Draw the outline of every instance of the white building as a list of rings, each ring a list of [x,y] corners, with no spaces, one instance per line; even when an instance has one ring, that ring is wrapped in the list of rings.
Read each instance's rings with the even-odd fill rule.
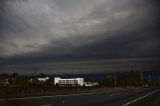
[[[50,77],[47,77],[43,78],[37,78],[38,81],[42,81],[43,82],[47,81],[49,78]]]
[[[54,85],[59,84],[57,85],[64,86],[76,86],[77,84],[81,86],[83,86],[84,82],[84,78],[74,78],[66,79],[62,79],[59,77],[55,77],[54,80]]]

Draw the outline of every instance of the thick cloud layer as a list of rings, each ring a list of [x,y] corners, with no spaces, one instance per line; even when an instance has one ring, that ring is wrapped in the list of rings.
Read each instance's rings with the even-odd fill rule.
[[[16,64],[29,64],[50,62],[63,61],[75,61],[95,60],[119,58],[125,58],[138,57],[142,58],[155,57],[159,57],[160,52],[159,47],[160,49],[160,29],[159,21],[160,19],[160,8],[158,0],[90,0],[0,0],[0,50],[1,65]]]

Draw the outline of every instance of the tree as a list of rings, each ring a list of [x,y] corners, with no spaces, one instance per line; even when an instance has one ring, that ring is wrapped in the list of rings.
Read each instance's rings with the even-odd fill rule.
[[[18,76],[18,73],[13,73],[11,76],[14,78]]]
[[[4,80],[10,77],[9,76],[9,75],[5,73],[4,74],[0,74],[0,80]]]
[[[47,76],[43,73],[41,73],[37,76],[40,78],[45,78]]]
[[[113,76],[109,76],[104,79],[100,81],[99,80],[99,85],[102,86],[113,87],[114,85],[114,77]]]
[[[18,73],[14,73],[11,75],[13,79],[13,85],[16,86],[16,79],[18,75]]]
[[[54,85],[54,78],[51,78],[46,81],[46,86],[49,87],[53,87]]]
[[[127,85],[134,86],[139,86],[141,83],[140,74],[139,73],[134,71],[130,71],[128,75],[126,77]]]

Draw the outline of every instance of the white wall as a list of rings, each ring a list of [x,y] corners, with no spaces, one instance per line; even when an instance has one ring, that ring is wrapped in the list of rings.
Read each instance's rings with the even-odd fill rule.
[[[84,78],[76,78],[76,80],[77,80],[79,85],[83,86],[84,82]]]
[[[55,77],[54,80],[54,85],[58,84],[58,81],[62,78],[58,77]]]

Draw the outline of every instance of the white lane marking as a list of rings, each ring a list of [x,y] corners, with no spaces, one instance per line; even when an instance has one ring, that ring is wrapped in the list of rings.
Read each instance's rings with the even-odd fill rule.
[[[109,95],[109,96],[113,96],[120,95],[120,93],[117,93],[113,94]]]
[[[156,90],[154,91],[149,93],[143,96],[131,101],[126,103],[120,106],[127,106],[133,103],[146,97],[149,96],[154,93],[159,91],[160,90]]]
[[[115,90],[104,91],[98,92],[94,92],[86,93],[72,94],[61,95],[47,96],[31,97],[27,97],[19,98],[11,98],[7,100],[20,100],[29,99],[33,99],[46,98],[59,97],[73,96],[83,95],[90,94],[94,94],[103,93],[115,91],[121,91],[117,89]]]
[[[42,106],[51,106],[51,104],[47,104],[45,105],[39,105]]]

